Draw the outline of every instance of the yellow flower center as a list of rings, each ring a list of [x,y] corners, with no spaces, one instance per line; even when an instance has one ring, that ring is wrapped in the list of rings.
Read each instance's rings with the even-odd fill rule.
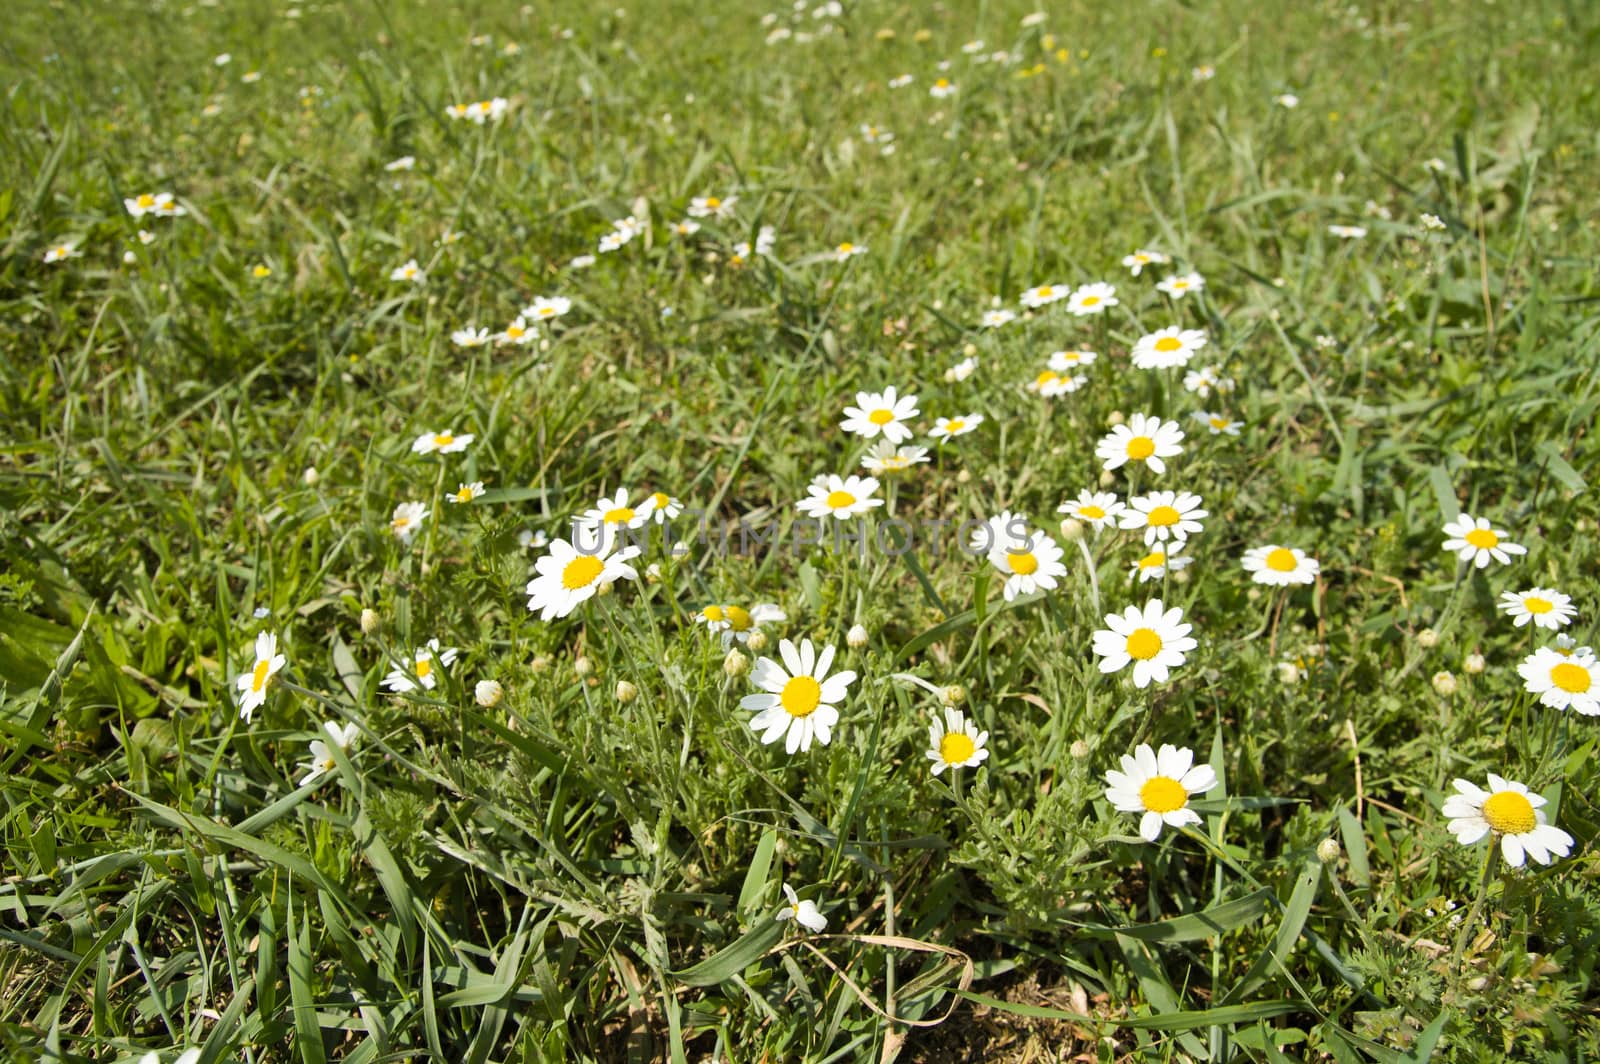
[[[1098,304],[1100,301],[1100,297],[1092,295],[1083,298],[1080,305],[1087,306],[1092,306]]]
[[[1037,298],[1050,298],[1053,294],[1053,286],[1040,286],[1036,291]]]
[[[1106,512],[1101,506],[1094,504],[1089,504],[1079,508],[1079,516],[1092,520],[1103,520],[1106,516]]]
[[[1167,505],[1159,505],[1152,509],[1147,516],[1147,522],[1150,526],[1165,527],[1177,524],[1181,519],[1181,515],[1174,507]]]
[[[451,445],[454,440],[453,433],[435,434],[432,441],[436,447],[445,447]]]
[[[954,419],[946,422],[946,431],[951,434],[959,433],[965,426],[965,421],[962,419]]]
[[[1515,791],[1502,791],[1492,795],[1482,804],[1482,813],[1492,830],[1504,835],[1518,835],[1532,831],[1537,823],[1536,811],[1525,795]]]
[[[821,701],[821,685],[811,676],[794,676],[786,682],[779,696],[781,707],[794,718],[805,718],[814,713]]]
[[[1179,781],[1170,777],[1157,775],[1151,778],[1140,787],[1140,798],[1147,811],[1163,814],[1182,809],[1187,804],[1188,793]]]
[[[1006,556],[1008,564],[1013,573],[1020,575],[1029,575],[1038,570],[1038,561],[1032,552],[1008,552]]]
[[[1034,382],[1036,387],[1042,387],[1058,381],[1062,379],[1058,374],[1052,371],[1047,370],[1040,373]]]
[[[603,521],[607,524],[619,524],[631,521],[636,517],[635,509],[624,506],[607,510],[603,516]]]
[[[854,243],[846,242],[840,244],[837,249],[840,254],[848,254],[854,250]]]
[[[555,309],[550,306],[544,306],[539,308],[537,312],[539,316],[547,318],[555,315]]]
[[[152,208],[155,204],[155,197],[151,194],[141,194],[137,199],[136,203],[140,208],[147,209]]]
[[[411,525],[411,519],[408,515],[394,518],[391,522],[391,527],[395,530],[403,530]]]
[[[1164,566],[1166,562],[1166,554],[1162,551],[1154,551],[1139,560],[1138,564],[1139,570],[1146,570],[1154,568],[1160,568]]]
[[[704,608],[701,615],[707,620],[714,623],[722,622],[727,618],[723,608],[717,605],[713,605]]]
[[[1228,418],[1217,416],[1213,416],[1208,419],[1209,423],[1212,428],[1220,431],[1225,429],[1230,426],[1231,422]]]
[[[907,469],[910,460],[897,454],[882,459],[880,464],[883,469],[889,471],[895,471]]]
[[[1495,548],[1500,541],[1498,534],[1489,529],[1477,528],[1466,533],[1463,538],[1470,545],[1481,550],[1489,550]]]
[[[1147,436],[1135,436],[1128,441],[1126,447],[1126,453],[1132,460],[1143,460],[1152,456],[1156,450],[1154,440]]]
[[[265,278],[271,274],[270,268],[263,265],[258,265],[252,270],[254,277],[259,278]]]
[[[707,197],[705,200],[705,205],[708,209],[715,210],[720,208],[722,201],[717,197]]]
[[[509,339],[519,339],[526,334],[525,328],[521,326],[513,324],[506,329],[506,334]]]
[[[652,493],[650,497],[653,504],[656,509],[666,509],[669,505],[671,501],[669,495],[663,492]]]
[[[1278,547],[1269,552],[1265,559],[1265,564],[1269,569],[1279,572],[1293,572],[1297,566],[1296,560],[1292,551],[1286,548]]]
[[[419,679],[427,679],[433,670],[433,664],[430,657],[420,657],[415,660],[414,670]]]
[[[1153,346],[1155,350],[1166,353],[1181,349],[1182,345],[1181,341],[1175,337],[1168,336],[1158,339]]]
[[[270,660],[259,660],[253,670],[251,688],[252,692],[261,692],[268,681],[270,672]]]
[[[750,629],[754,623],[751,614],[746,610],[740,607],[730,605],[725,608],[726,617],[733,631],[745,631]]]
[[[1591,687],[1592,679],[1587,668],[1570,662],[1562,662],[1551,669],[1550,679],[1555,686],[1568,693],[1575,694],[1585,694]]]
[[[603,562],[595,556],[577,556],[565,565],[562,574],[562,585],[569,590],[575,590],[589,586],[598,578],[604,568]]]
[[[948,79],[940,78],[935,83],[936,88],[944,89],[949,87],[949,83]]]
[[[1160,635],[1151,628],[1138,628],[1126,638],[1126,652],[1133,658],[1141,660],[1150,660],[1160,653],[1163,644]]]
[[[841,490],[831,492],[827,495],[825,502],[828,508],[836,510],[852,506],[857,502],[856,497],[847,492]]]
[[[870,412],[868,420],[874,424],[880,426],[886,425],[895,419],[895,415],[891,409],[881,408]]]
[[[939,747],[940,758],[947,765],[966,763],[976,752],[976,745],[972,738],[963,732],[948,732],[942,737]]]
[[[1552,602],[1543,598],[1535,596],[1528,596],[1523,599],[1523,605],[1526,611],[1531,614],[1541,615],[1549,612],[1554,608]]]

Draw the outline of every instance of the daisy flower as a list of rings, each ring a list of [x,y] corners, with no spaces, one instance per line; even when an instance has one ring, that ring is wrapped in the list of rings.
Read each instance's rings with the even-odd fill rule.
[[[1320,571],[1320,565],[1317,560],[1306,555],[1302,549],[1271,545],[1249,549],[1243,556],[1242,565],[1256,583],[1273,586],[1305,585],[1313,583]]]
[[[1140,275],[1145,266],[1150,265],[1166,264],[1170,262],[1170,258],[1161,252],[1147,249],[1138,249],[1121,260],[1121,264],[1130,271],[1131,275],[1136,277]]]
[[[1066,574],[1066,568],[1061,560],[1063,552],[1053,539],[1041,531],[1032,531],[1024,544],[1017,544],[998,537],[988,553],[988,560],[992,566],[1007,577],[1003,591],[1005,601],[1010,602],[1016,599],[1019,595],[1054,589]]]
[[[938,78],[930,88],[929,93],[931,97],[938,99],[946,98],[954,94],[957,90],[955,85],[945,78]]]
[[[838,245],[832,253],[832,257],[839,262],[845,262],[854,257],[866,254],[869,250],[867,246],[854,244],[850,242],[845,242]]]
[[[534,340],[538,334],[536,329],[532,327],[524,316],[519,315],[503,330],[492,338],[499,344],[507,344],[515,346],[525,346]]]
[[[337,764],[331,753],[332,747],[348,751],[360,733],[359,725],[347,723],[341,727],[337,722],[324,722],[323,731],[326,739],[313,740],[310,744],[311,761],[305,767],[308,773],[299,780],[299,786],[305,786],[337,770]]]
[[[1190,557],[1174,554],[1170,555],[1163,549],[1158,547],[1136,561],[1131,570],[1131,575],[1136,576],[1139,582],[1147,582],[1164,578],[1169,571],[1176,572],[1188,566],[1194,560]]]
[[[528,610],[540,612],[540,619],[547,621],[568,616],[580,605],[598,593],[601,587],[622,579],[637,580],[637,571],[626,563],[640,554],[640,548],[632,545],[613,552],[614,544],[608,536],[595,553],[582,553],[566,540],[558,538],[550,542],[549,552],[535,563],[537,576],[528,583],[525,590],[529,597]]]
[[[125,209],[131,217],[140,218],[147,215],[166,216],[178,216],[186,213],[186,209],[175,203],[172,193],[163,192],[159,193],[144,193],[132,198],[124,198]]]
[[[258,634],[255,643],[255,661],[250,671],[239,675],[236,680],[241,718],[248,724],[252,721],[253,712],[264,703],[267,691],[275,675],[285,667],[287,658],[278,651],[278,642],[275,633],[264,631]]]
[[[404,543],[409,544],[430,513],[425,504],[418,502],[402,502],[395,507],[390,524],[391,531]]]
[[[447,502],[459,504],[469,503],[481,497],[485,492],[484,482],[478,481],[469,483],[461,483],[457,491],[446,495]]]
[[[873,125],[864,123],[859,126],[859,133],[865,142],[871,144],[886,144],[892,142],[894,138],[893,133]]]
[[[884,439],[892,443],[899,443],[912,438],[914,432],[903,423],[918,414],[916,395],[898,396],[895,386],[890,386],[881,393],[856,392],[856,406],[848,406],[844,409],[845,419],[840,424],[841,429],[868,439],[876,438],[881,432]]]
[[[988,732],[978,730],[975,722],[967,719],[960,710],[946,707],[943,711],[943,720],[936,716],[934,722],[929,726],[930,746],[926,754],[932,765],[932,775],[937,776],[947,769],[953,770],[979,766],[989,755],[986,745]]]
[[[665,524],[669,521],[678,517],[682,511],[682,502],[665,492],[658,491],[648,496],[644,502],[643,506],[648,515],[654,519],[657,524]]]
[[[762,256],[769,256],[774,249],[776,233],[773,226],[768,225],[761,227],[758,232],[755,244],[755,254]]]
[[[1208,428],[1211,435],[1220,435],[1224,434],[1238,437],[1244,424],[1225,415],[1204,411],[1197,411],[1191,416],[1197,421],[1203,422]]]
[[[968,357],[945,371],[944,380],[948,383],[958,383],[967,380],[977,369],[980,361],[975,357]]]
[[[1062,504],[1056,511],[1088,525],[1095,531],[1116,526],[1117,519],[1126,509],[1126,505],[1114,494],[1107,492],[1095,492],[1084,489],[1076,499]]]
[[[1201,520],[1208,516],[1208,512],[1200,509],[1201,497],[1187,492],[1157,491],[1146,495],[1130,497],[1126,511],[1120,516],[1120,527],[1124,529],[1144,529],[1144,538],[1147,545],[1169,541],[1181,544],[1191,535],[1203,531]]]
[[[1179,299],[1191,292],[1198,292],[1205,288],[1204,278],[1199,273],[1191,272],[1186,274],[1168,276],[1156,285],[1157,289],[1173,299]]]
[[[1517,667],[1527,691],[1538,695],[1542,705],[1559,710],[1572,709],[1584,716],[1600,715],[1600,663],[1589,648],[1576,648],[1565,651],[1549,647],[1542,647],[1533,652]]]
[[[1182,328],[1178,326],[1172,326],[1141,337],[1136,343],[1131,353],[1132,363],[1135,367],[1143,369],[1161,369],[1186,365],[1195,352],[1206,346],[1208,341],[1204,330]]]
[[[714,196],[696,197],[691,200],[687,213],[693,218],[703,218],[707,217],[724,218],[730,216],[738,199],[737,195],[721,198]]]
[[[1569,596],[1550,588],[1535,588],[1527,591],[1501,593],[1498,608],[1512,616],[1516,627],[1523,627],[1531,623],[1536,626],[1554,631],[1566,626],[1577,615]]]
[[[909,74],[903,74],[890,79],[886,83],[890,89],[896,89],[906,87],[913,83],[914,79],[913,75]]]
[[[64,241],[47,249],[43,257],[43,261],[48,264],[53,264],[78,256],[76,243],[72,241]]]
[[[416,161],[415,157],[407,155],[395,159],[384,165],[385,172],[394,172],[409,171],[414,169]]]
[[[572,307],[571,299],[559,296],[538,296],[522,312],[521,317],[537,322],[549,322],[568,313]]]
[[[1167,610],[1160,599],[1152,599],[1142,608],[1129,605],[1121,614],[1105,615],[1106,628],[1093,632],[1093,652],[1101,658],[1097,667],[1104,674],[1120,671],[1132,662],[1134,685],[1142,690],[1152,682],[1165,683],[1169,676],[1169,670],[1185,664],[1185,653],[1198,645],[1189,635],[1193,625],[1182,623],[1183,611],[1177,607]]]
[[[904,472],[916,464],[929,462],[927,448],[918,446],[897,446],[881,439],[861,458],[861,465],[874,476]]]
[[[452,341],[456,346],[464,348],[473,348],[487,345],[494,338],[487,328],[480,328],[476,329],[469,327],[457,330],[452,333]]]
[[[1132,756],[1121,755],[1121,771],[1108,769],[1106,797],[1118,811],[1141,814],[1139,833],[1149,843],[1157,840],[1164,825],[1175,828],[1202,823],[1202,817],[1188,806],[1190,796],[1212,790],[1218,783],[1214,770],[1208,764],[1194,765],[1194,751],[1164,743],[1158,753],[1147,744],[1140,744]]]
[[[1068,309],[1075,316],[1086,316],[1104,313],[1107,308],[1118,304],[1114,286],[1103,282],[1096,282],[1081,286],[1073,291],[1068,301]]]
[[[952,418],[937,417],[935,427],[929,434],[932,439],[949,439],[972,432],[985,421],[984,415],[974,413]]]
[[[1027,289],[1021,294],[1020,301],[1023,306],[1032,309],[1042,307],[1068,297],[1071,293],[1067,288],[1060,286],[1047,284]]]
[[[425,646],[416,648],[409,662],[396,661],[395,666],[382,681],[382,686],[396,693],[411,692],[419,687],[429,690],[434,689],[438,683],[437,670],[441,667],[447,668],[453,665],[459,655],[456,647],[441,648],[438,638],[432,638]]]
[[[1024,515],[1005,509],[977,527],[969,538],[968,549],[970,553],[988,555],[996,551],[1005,552],[1009,547],[1024,552],[1031,544],[1030,523]]]
[[[1360,239],[1365,237],[1368,231],[1365,227],[1359,226],[1334,224],[1326,227],[1330,234],[1343,239]]]
[[[735,640],[741,643],[747,643],[751,633],[764,624],[784,623],[788,619],[785,611],[775,604],[756,604],[748,610],[732,604],[714,604],[703,608],[695,615],[696,623],[705,625],[709,631],[720,635],[723,649],[727,650]]]
[[[446,454],[464,451],[476,438],[473,434],[455,435],[452,429],[423,434],[414,441],[411,448],[412,452],[419,455],[437,453]]]
[[[883,504],[883,500],[872,497],[879,485],[877,479],[852,476],[845,478],[830,474],[814,479],[808,487],[808,497],[797,502],[797,509],[811,517],[820,519],[831,515],[840,520],[847,520]]]
[[[1015,320],[1016,312],[1004,308],[987,311],[983,314],[981,320],[982,327],[992,329],[999,328]]]
[[[1274,96],[1273,101],[1275,104],[1286,109],[1293,109],[1297,107],[1300,101],[1298,96],[1292,93],[1283,93]]]
[[[1549,865],[1555,856],[1567,857],[1575,841],[1568,833],[1548,823],[1541,807],[1546,804],[1546,799],[1529,791],[1524,784],[1508,780],[1490,773],[1487,790],[1459,777],[1452,782],[1456,793],[1446,797],[1441,810],[1448,819],[1447,828],[1462,846],[1474,844],[1492,832],[1499,836],[1502,855],[1507,864],[1520,868],[1528,856],[1541,865]]]
[[[1564,656],[1570,656],[1574,654],[1593,656],[1593,648],[1586,646],[1580,646],[1569,634],[1559,633],[1555,637],[1551,649]]]
[[[391,281],[402,281],[420,285],[424,283],[426,279],[425,271],[419,265],[414,257],[402,265],[393,269],[389,276]]]
[[[697,222],[691,219],[683,219],[671,226],[671,231],[675,236],[686,237],[694,235],[701,229],[701,225]]]
[[[1507,533],[1493,528],[1489,520],[1462,513],[1456,520],[1445,524],[1442,530],[1448,538],[1443,545],[1443,550],[1455,552],[1460,560],[1472,562],[1479,569],[1486,568],[1491,560],[1504,564],[1509,563],[1511,555],[1525,555],[1527,549],[1506,539]]]
[[[787,753],[808,752],[813,739],[827,746],[840,716],[835,705],[847,698],[849,685],[857,678],[851,669],[828,675],[835,653],[833,645],[825,645],[819,655],[808,638],[798,646],[784,638],[778,645],[783,665],[765,657],[758,659],[751,673],[751,681],[765,692],[744,696],[740,701],[741,708],[757,713],[750,723],[753,730],[761,733],[762,744],[771,744],[784,737]]]
[[[1219,393],[1228,393],[1234,391],[1235,383],[1232,378],[1223,377],[1219,366],[1208,366],[1201,369],[1187,371],[1183,379],[1183,385],[1186,390],[1204,399],[1209,397],[1213,390]]]
[[[1066,373],[1074,369],[1091,365],[1097,360],[1098,356],[1096,352],[1085,350],[1064,350],[1051,353],[1047,364],[1049,369],[1058,373]]]
[[[1037,377],[1026,385],[1028,391],[1038,393],[1041,397],[1050,398],[1077,391],[1088,381],[1085,375],[1066,375],[1053,369],[1047,369],[1040,372]]]
[[[827,919],[819,910],[815,902],[799,899],[794,889],[787,884],[783,884],[782,889],[789,902],[776,913],[776,919],[780,921],[792,920],[809,931],[821,933],[827,927]]]
[[[608,535],[615,529],[621,527],[635,529],[647,524],[651,513],[649,496],[636,508],[630,503],[628,489],[618,487],[614,497],[601,496],[595,506],[575,519],[575,523],[580,530],[590,534],[603,529]]]
[[[1112,471],[1130,462],[1143,462],[1156,474],[1164,473],[1166,468],[1165,459],[1182,453],[1183,432],[1177,423],[1140,413],[1132,415],[1127,424],[1117,425],[1096,445],[1096,456],[1100,458],[1106,471]]]

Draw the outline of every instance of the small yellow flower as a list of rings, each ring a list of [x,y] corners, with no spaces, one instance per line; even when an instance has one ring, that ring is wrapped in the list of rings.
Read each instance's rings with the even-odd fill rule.
[[[271,276],[272,272],[271,268],[264,264],[257,264],[252,270],[252,276],[257,279],[263,279]]]

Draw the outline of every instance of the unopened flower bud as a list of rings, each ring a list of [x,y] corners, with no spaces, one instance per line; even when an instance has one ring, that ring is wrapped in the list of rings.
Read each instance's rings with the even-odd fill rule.
[[[616,700],[621,704],[626,705],[632,702],[637,698],[638,690],[636,686],[630,682],[624,680],[618,682],[615,689]]]
[[[945,705],[953,707],[960,705],[967,700],[967,689],[962,685],[957,684],[946,686],[942,692],[942,700]]]
[[[1486,667],[1486,662],[1484,658],[1481,654],[1475,652],[1467,656],[1463,663],[1463,668],[1465,672],[1471,675],[1477,675],[1483,673]]]
[[[1285,661],[1277,663],[1277,675],[1279,682],[1285,685],[1292,685],[1298,682],[1301,677],[1300,669],[1295,662]]]
[[[530,664],[531,670],[535,673],[542,673],[548,670],[551,663],[549,657],[544,655],[537,655],[532,660]]]
[[[1060,531],[1063,538],[1068,541],[1078,541],[1084,536],[1085,527],[1082,522],[1074,518],[1068,517],[1060,522]]]
[[[599,584],[596,591],[596,594],[603,597],[612,593],[614,588],[614,582],[610,581],[604,581]]]
[[[1434,674],[1431,680],[1433,687],[1438,694],[1444,697],[1451,697],[1457,692],[1458,683],[1453,674],[1448,671],[1441,671]]]
[[[1083,760],[1089,758],[1091,751],[1090,746],[1086,740],[1080,738],[1074,741],[1071,745],[1069,749],[1070,756],[1076,760]]]
[[[1111,470],[1103,470],[1098,479],[1099,487],[1106,488],[1112,486],[1116,481],[1116,476]]]
[[[1319,860],[1324,864],[1332,864],[1337,862],[1341,855],[1341,848],[1339,842],[1335,839],[1330,837],[1322,840],[1318,845],[1316,851]]]
[[[375,610],[365,607],[360,613],[360,627],[364,635],[370,635],[379,630],[381,626],[381,618]]]
[[[648,583],[653,585],[661,583],[662,575],[661,568],[659,563],[651,563],[647,568],[645,572],[645,578]]]
[[[504,696],[504,690],[501,684],[492,680],[479,681],[475,686],[474,695],[476,703],[483,708],[493,708],[501,702]]]
[[[869,641],[869,634],[866,628],[861,624],[857,623],[850,628],[846,636],[847,645],[853,649],[861,649],[867,646]]]
[[[1119,410],[1114,410],[1108,414],[1106,421],[1108,425],[1115,426],[1123,424],[1125,419],[1123,413]]]
[[[302,475],[303,483],[308,487],[316,487],[320,481],[320,474],[316,468],[313,466],[305,469]]]
[[[593,674],[595,670],[593,662],[586,656],[580,655],[574,663],[574,670],[577,675],[585,678]]]
[[[1418,645],[1424,649],[1431,649],[1437,645],[1439,636],[1432,628],[1426,628],[1416,633],[1416,640]]]
[[[729,650],[723,662],[723,670],[726,675],[732,678],[736,678],[744,675],[749,671],[749,659],[740,653],[738,649],[734,648]]]
[[[766,634],[758,629],[750,631],[746,644],[751,651],[759,653],[769,645],[769,640]]]

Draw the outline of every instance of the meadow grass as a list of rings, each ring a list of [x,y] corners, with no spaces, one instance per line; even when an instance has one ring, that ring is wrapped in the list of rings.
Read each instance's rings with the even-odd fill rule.
[[[271,1061],[1585,1060],[1598,1053],[1595,722],[1541,703],[1518,672],[1556,633],[1511,621],[1496,597],[1546,587],[1572,596],[1578,647],[1595,632],[1596,502],[1596,11],[1582,4],[1130,4],[848,4],[841,11],[693,4],[151,3],[17,2],[7,14],[0,138],[0,839],[0,1045],[9,1059]],[[620,488],[682,501],[624,577],[559,619],[530,611],[526,585],[571,520]],[[869,443],[839,428],[845,407],[890,385],[918,399],[911,427],[931,461],[881,478],[880,507],[846,523],[865,543],[807,545],[798,503],[818,474],[856,475]],[[746,699],[783,641],[811,639],[854,674],[830,740],[792,754],[752,729]],[[1208,512],[1185,567],[1139,582],[1140,532],[1057,524],[1079,491],[1193,491]],[[1528,785],[1571,855],[1511,868],[1499,836],[1461,846],[1442,811],[1459,777],[1484,787],[1489,773]],[[1106,774],[1141,743],[1191,748],[1217,785],[1184,800],[1201,821],[1148,840],[1108,798]],[[1151,598],[1180,609],[1198,644],[1163,683],[1100,670],[1094,632]],[[1008,560],[964,552],[961,523],[1020,513],[1064,552],[1058,586],[1007,596]],[[1140,413],[1180,422],[1186,438],[1165,469],[1104,469],[1096,444]],[[987,761],[933,775],[928,728],[954,708],[987,734]],[[1478,568],[1441,548],[1457,515],[1483,516],[1528,553]],[[1135,369],[1129,351],[1164,325],[1205,330],[1208,345],[1178,369]],[[1240,558],[1266,544],[1298,547],[1321,566],[1311,584],[1257,585]],[[1120,304],[1101,316],[1018,305],[1025,289],[1112,282]],[[572,301],[527,343],[455,344],[467,326],[498,333],[538,296]],[[268,631],[286,660],[247,721],[236,688]],[[730,656],[705,607],[782,608]],[[1055,350],[1097,351],[1070,395],[1028,391]],[[672,231],[703,196],[739,199],[687,236]],[[132,217],[123,200],[166,190],[183,215]],[[465,450],[417,455],[412,441],[447,430],[475,437]],[[785,885],[827,919],[816,934],[792,921]],[[986,419],[945,443],[926,438],[937,416]],[[404,501],[431,511],[409,540],[390,527]],[[506,111],[480,124],[446,107],[500,98]],[[1208,365],[1236,386],[1191,392],[1184,375]],[[1155,283],[1194,270],[1204,290],[1171,299]],[[1172,257],[1131,277],[1121,259],[1141,247]],[[638,235],[611,252],[596,247],[628,215]],[[1238,421],[1239,435],[1211,432],[1199,410]],[[391,279],[411,259],[426,281]]]

